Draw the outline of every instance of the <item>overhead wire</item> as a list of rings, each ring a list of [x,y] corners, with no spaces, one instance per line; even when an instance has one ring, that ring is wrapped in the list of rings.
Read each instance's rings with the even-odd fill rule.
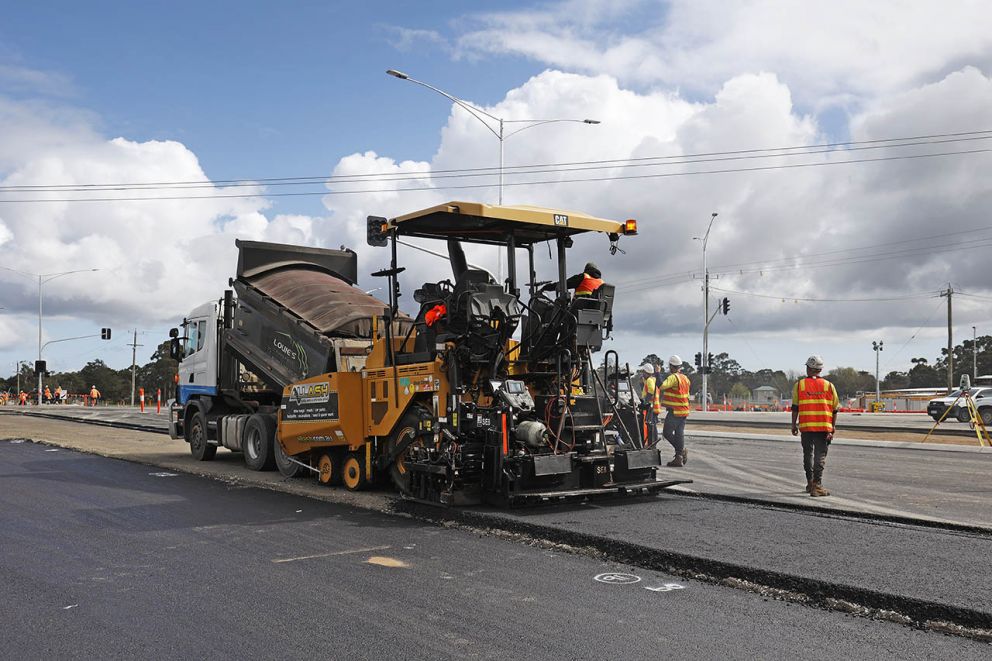
[[[166,189],[171,190],[184,190],[206,188],[222,189],[245,187],[329,184],[340,183],[375,183],[474,177],[488,177],[498,175],[498,167],[441,170],[428,170],[394,173],[363,173],[348,175],[328,175],[317,177],[305,177],[175,182],[144,182],[101,184],[19,184],[0,186],[0,192],[92,192]],[[504,175],[540,174],[622,168],[653,167],[702,163],[775,158],[884,149],[901,149],[905,147],[992,140],[992,131],[987,134],[936,140],[891,139],[889,144],[844,143],[854,145],[840,152],[831,146],[823,148],[813,147],[771,148],[731,152],[714,152],[706,154],[662,156],[539,164],[502,167]],[[787,149],[805,149],[800,152],[776,153]]]
[[[992,148],[882,156],[878,157],[733,168],[656,173],[635,175],[614,175],[608,176],[503,182],[502,187],[511,187],[616,181],[630,181],[704,175],[741,173],[880,162],[972,155],[992,152]],[[430,186],[339,190],[328,189],[317,191],[239,193],[234,194],[220,193],[208,195],[191,195],[106,197],[0,199],[0,203],[93,202],[192,200],[203,199],[246,199],[262,197],[290,197],[356,195],[376,193],[397,193],[492,188],[495,183]],[[32,193],[53,191],[32,191]]]
[[[629,163],[652,165],[659,165],[668,163],[648,163],[652,161],[670,161],[687,162],[691,159],[707,159],[692,162],[708,162],[709,157],[754,158],[767,158],[796,155],[792,153],[779,154],[773,152],[792,152],[801,151],[800,155],[824,153],[837,153],[839,147],[847,147],[844,151],[858,151],[868,149],[894,148],[992,139],[992,129],[950,133],[943,133],[879,139],[750,149],[639,157],[530,164],[515,166],[416,170],[399,173],[360,173],[344,175],[320,175],[289,177],[251,177],[238,179],[66,184],[19,184],[0,186],[0,191],[36,191],[119,190],[176,187],[243,187],[247,186],[324,184],[339,181],[352,182],[364,180],[373,181],[389,181],[441,176],[496,175],[501,170],[505,173],[543,168],[571,168],[579,166],[622,167]]]

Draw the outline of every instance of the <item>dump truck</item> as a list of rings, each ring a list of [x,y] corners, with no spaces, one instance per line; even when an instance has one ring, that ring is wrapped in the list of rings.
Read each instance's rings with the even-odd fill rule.
[[[613,221],[562,210],[453,201],[393,218],[368,216],[367,241],[372,249],[388,249],[388,266],[370,275],[385,279],[385,302],[357,288],[357,253],[238,240],[238,269],[223,297],[197,307],[171,332],[171,355],[180,361],[178,396],[169,409],[170,436],[186,439],[196,460],[211,460],[221,446],[242,454],[250,470],[276,469],[288,477],[309,473],[321,483],[356,490],[390,480],[405,497],[447,505],[489,503],[504,505],[612,493],[648,493],[689,480],[661,478],[660,450],[648,444],[640,416],[616,354],[600,375],[592,359],[612,330],[615,287],[604,283],[591,296],[571,296],[567,284],[567,252],[582,235],[606,237],[610,254],[617,253],[620,238],[637,235],[636,220]],[[416,314],[401,313],[399,246],[414,238],[444,243],[452,277],[424,283],[413,291]],[[498,247],[506,268],[504,282],[466,261],[464,242]],[[551,279],[538,281],[536,257],[546,249],[555,267]]]

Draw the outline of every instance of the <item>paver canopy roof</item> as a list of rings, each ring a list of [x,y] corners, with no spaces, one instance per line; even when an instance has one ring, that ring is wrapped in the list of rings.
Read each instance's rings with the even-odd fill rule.
[[[548,240],[559,236],[593,232],[624,234],[625,223],[590,216],[579,212],[530,206],[499,206],[468,202],[453,201],[426,209],[399,216],[388,221],[389,226],[396,229],[400,236],[413,236],[442,239],[453,238],[471,242],[488,243],[503,243],[511,232],[518,246]]]

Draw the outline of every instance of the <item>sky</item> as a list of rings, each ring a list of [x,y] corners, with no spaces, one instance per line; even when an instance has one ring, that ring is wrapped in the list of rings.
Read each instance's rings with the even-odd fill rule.
[[[141,364],[190,309],[221,294],[236,265],[235,238],[356,249],[363,288],[380,286],[366,274],[384,266],[388,255],[365,244],[365,216],[392,216],[450,200],[497,202],[498,139],[477,119],[432,90],[384,74],[395,68],[507,120],[594,118],[602,123],[556,122],[505,138],[504,200],[639,221],[640,235],[621,240],[624,252],[611,257],[601,236],[577,239],[569,264],[595,260],[618,291],[615,339],[607,344],[633,365],[647,354],[692,356],[702,345],[701,236],[716,211],[706,250],[714,299],[729,296],[732,310],[711,322],[710,352],[728,352],[747,369],[800,369],[809,353],[823,354],[827,364],[875,371],[873,340],[882,340],[881,372],[909,369],[911,357],[935,357],[946,343],[946,301],[937,292],[953,286],[954,341],[992,333],[992,271],[987,257],[992,235],[992,40],[984,2],[739,0],[735,1],[566,0],[561,2],[332,2],[9,3],[0,32],[0,372],[38,356],[38,275],[83,270],[43,284],[45,356],[52,370],[75,370],[97,357],[118,368],[130,365],[134,329]],[[450,276],[446,262],[407,248],[404,290]],[[492,249],[470,251],[470,260],[496,268]],[[96,339],[101,327],[113,327],[112,341]]]

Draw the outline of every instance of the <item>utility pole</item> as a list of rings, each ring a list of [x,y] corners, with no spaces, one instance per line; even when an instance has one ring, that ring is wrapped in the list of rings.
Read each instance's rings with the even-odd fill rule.
[[[139,345],[137,342],[137,330],[134,328],[133,335],[133,341],[130,346],[132,346],[132,378],[131,389],[130,406],[133,407],[135,402],[136,369],[136,348],[144,345]]]
[[[976,326],[973,326],[973,382],[977,382],[977,376],[978,378],[977,369],[977,330]]]
[[[948,392],[953,391],[954,387],[953,377],[954,369],[952,322],[952,298],[954,291],[949,283],[947,290],[940,293],[940,297],[947,297],[947,328],[948,332],[947,351],[947,384]]]

